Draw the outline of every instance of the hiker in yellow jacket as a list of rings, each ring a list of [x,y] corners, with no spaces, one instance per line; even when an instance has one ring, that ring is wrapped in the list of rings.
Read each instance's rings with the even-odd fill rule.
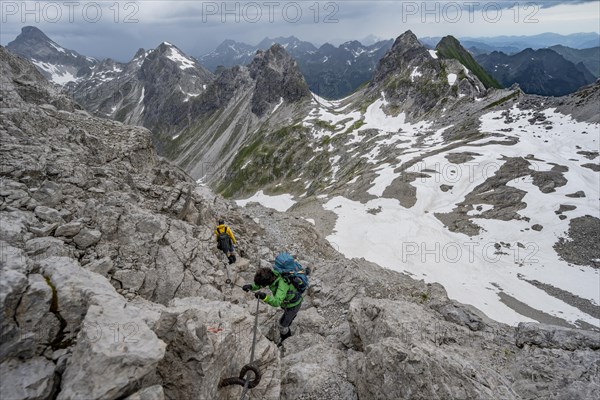
[[[229,227],[224,224],[224,220],[220,219],[218,222],[219,225],[216,227],[215,232],[217,243],[217,248],[222,251],[227,257],[230,265],[236,262],[236,257],[234,253],[235,250],[234,245],[236,244],[236,240],[232,231]]]

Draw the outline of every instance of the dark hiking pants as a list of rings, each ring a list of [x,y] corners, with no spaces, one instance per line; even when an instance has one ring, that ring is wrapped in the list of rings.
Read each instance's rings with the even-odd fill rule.
[[[301,307],[302,303],[301,303],[291,308],[283,308],[284,312],[283,316],[279,319],[279,329],[281,335],[286,335],[290,332],[290,328],[289,328],[293,321],[296,317]]]

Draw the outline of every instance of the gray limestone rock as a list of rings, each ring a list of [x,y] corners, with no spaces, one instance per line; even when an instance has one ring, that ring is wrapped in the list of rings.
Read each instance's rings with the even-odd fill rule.
[[[47,222],[52,223],[60,223],[64,222],[64,221],[60,213],[55,209],[49,207],[43,206],[37,206],[34,211],[36,216],[40,219]]]
[[[84,225],[80,222],[72,222],[70,223],[69,223],[58,226],[54,234],[56,237],[62,236],[70,238],[78,234]]]
[[[154,385],[141,390],[127,397],[125,400],[165,400],[164,394],[163,387],[159,385]]]
[[[596,332],[590,332],[581,330],[564,328],[555,326],[533,323],[521,323],[517,326],[515,339],[517,347],[522,347],[525,345],[536,346],[542,348],[557,348],[572,351],[584,349],[600,350],[600,335]]]
[[[55,367],[53,362],[41,357],[37,357],[24,360],[10,359],[1,361],[0,370],[2,394],[2,398],[13,400],[44,400],[53,398],[55,379],[54,371]]]
[[[96,244],[100,239],[102,235],[101,231],[84,228],[77,234],[73,238],[73,240],[77,245],[80,249],[85,249]]]

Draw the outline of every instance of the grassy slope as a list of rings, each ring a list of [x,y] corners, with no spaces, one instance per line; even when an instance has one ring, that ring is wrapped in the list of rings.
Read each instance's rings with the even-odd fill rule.
[[[445,36],[437,46],[436,49],[438,53],[442,58],[451,59],[456,59],[478,77],[480,81],[484,84],[486,88],[502,88],[502,85],[499,83],[484,70],[476,61],[467,50],[464,49],[458,40],[451,36]]]

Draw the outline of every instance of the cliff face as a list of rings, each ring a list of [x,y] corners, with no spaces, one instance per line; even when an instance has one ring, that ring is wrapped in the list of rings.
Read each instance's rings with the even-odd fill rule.
[[[347,260],[327,244],[307,221],[257,207],[240,208],[198,187],[183,171],[155,155],[149,130],[92,117],[50,86],[32,65],[0,49],[0,138],[2,142],[0,172],[1,319],[0,372],[3,397],[14,399],[180,399],[226,399],[240,396],[241,387],[218,388],[220,379],[235,376],[249,360],[255,299],[225,282],[228,277],[238,286],[250,280],[258,266],[267,266],[279,250],[287,249],[313,270],[310,290],[295,324],[295,334],[278,350],[275,323],[281,312],[261,304],[256,357],[263,376],[260,385],[250,391],[252,398],[278,399],[439,398],[595,398],[600,395],[597,378],[599,341],[596,333],[523,323],[516,329],[487,320],[476,311],[449,300],[441,286],[418,281],[360,260]],[[226,270],[223,257],[215,249],[212,228],[218,216],[224,216],[239,238],[240,262]]]

